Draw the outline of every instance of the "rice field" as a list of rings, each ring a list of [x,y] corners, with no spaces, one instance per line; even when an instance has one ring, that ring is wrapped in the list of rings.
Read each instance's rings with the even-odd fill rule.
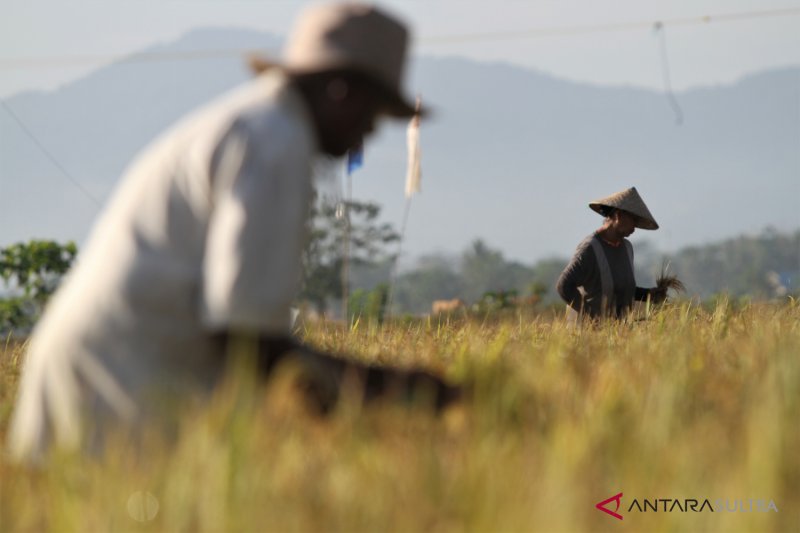
[[[359,322],[351,328],[322,323],[306,326],[298,333],[315,346],[372,362],[428,368],[454,381],[472,383],[469,400],[437,417],[420,407],[381,405],[359,408],[357,402],[345,400],[331,417],[322,420],[304,412],[282,380],[258,387],[242,372],[231,377],[209,404],[187,408],[175,424],[175,441],[167,446],[159,434],[146,435],[136,447],[123,439],[109,443],[104,456],[52,455],[43,468],[27,469],[0,460],[0,531],[481,531],[800,531],[800,303],[735,305],[723,299],[710,309],[687,303],[670,303],[642,320],[571,330],[560,317],[511,312],[500,315],[397,321],[384,325]],[[24,351],[22,345],[10,341],[0,348],[0,437],[5,438]],[[594,506],[620,493],[619,520]],[[686,500],[709,501],[698,513]],[[604,507],[617,511],[614,500]]]

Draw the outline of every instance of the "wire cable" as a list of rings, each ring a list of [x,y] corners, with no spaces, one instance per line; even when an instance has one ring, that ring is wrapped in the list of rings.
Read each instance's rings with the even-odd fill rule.
[[[101,202],[85,187],[67,171],[67,170],[49,150],[39,140],[3,99],[0,99],[0,103],[7,113],[17,124],[26,135],[39,149],[56,168],[60,171],[63,176],[98,208],[101,206]]]
[[[514,31],[486,32],[423,38],[420,39],[421,44],[443,44],[471,42],[509,40],[556,36],[579,35],[597,33],[608,33],[652,28],[656,24],[675,26],[703,25],[718,22],[728,22],[761,18],[775,18],[800,15],[800,8],[790,8],[688,17],[678,17],[669,19],[606,23],[602,24],[570,26],[550,28],[538,28]]]
[[[12,70],[28,68],[44,68],[78,66],[83,64],[118,63],[124,64],[182,60],[189,60],[237,57],[254,49],[238,48],[227,48],[225,49],[212,49],[183,51],[143,52],[126,55],[92,55],[56,56],[32,58],[12,58],[0,59],[0,70]]]
[[[669,60],[668,59],[665,29],[662,23],[658,22],[653,27],[659,41],[659,46],[661,59],[662,75],[664,82],[665,91],[669,103],[675,114],[676,119],[676,123],[679,127],[683,122],[683,112],[674,94],[671,83]]]
[[[800,7],[687,17],[679,17],[657,20],[645,20],[559,27],[458,34],[422,37],[415,41],[417,45],[430,46],[474,42],[496,41],[617,32],[653,28],[656,24],[675,26],[705,25],[720,22],[728,22],[766,18],[779,18],[800,15]],[[48,68],[113,62],[118,61],[126,63],[203,59],[207,58],[239,56],[256,50],[252,48],[229,48],[172,52],[146,52],[129,55],[91,55],[0,58],[0,70],[15,70],[27,68]]]

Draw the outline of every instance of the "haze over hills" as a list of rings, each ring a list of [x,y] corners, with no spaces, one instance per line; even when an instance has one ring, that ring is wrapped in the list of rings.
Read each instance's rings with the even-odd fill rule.
[[[437,112],[422,128],[423,193],[413,199],[404,248],[413,256],[432,251],[458,252],[479,236],[509,257],[527,262],[553,255],[569,256],[577,243],[600,223],[599,218],[586,207],[588,201],[629,186],[636,185],[663,229],[656,232],[637,232],[632,240],[647,239],[664,250],[747,233],[758,233],[768,226],[790,231],[800,226],[800,67],[754,74],[730,86],[700,88],[676,94],[685,121],[679,126],[664,94],[627,87],[601,87],[563,81],[544,74],[508,65],[422,57],[414,60],[408,87],[420,91]],[[131,61],[114,64],[51,93],[23,93],[5,102],[72,177],[103,201],[135,154],[181,115],[250,77],[241,58],[233,54],[199,58],[185,52],[247,48],[278,49],[277,38],[246,30],[197,30],[174,42],[153,47],[148,53],[173,54],[177,59]],[[0,173],[2,177],[0,245],[36,237],[83,240],[98,208],[59,172],[6,111],[0,111]],[[353,176],[354,197],[381,203],[385,219],[399,226],[404,206],[405,123],[386,127],[367,147],[365,166]]]

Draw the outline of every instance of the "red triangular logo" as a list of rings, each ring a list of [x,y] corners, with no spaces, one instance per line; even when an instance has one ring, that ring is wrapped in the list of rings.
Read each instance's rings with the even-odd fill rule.
[[[619,510],[621,503],[622,491],[620,493],[612,497],[600,502],[596,504],[596,508],[618,519],[622,520],[623,516],[615,512]],[[616,510],[612,511],[606,508],[605,509],[605,505],[612,501],[616,501]]]

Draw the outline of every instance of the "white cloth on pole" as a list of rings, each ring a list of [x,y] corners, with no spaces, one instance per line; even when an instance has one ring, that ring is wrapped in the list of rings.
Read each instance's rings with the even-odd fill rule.
[[[405,196],[408,198],[421,191],[421,159],[419,117],[415,117],[411,119],[407,131],[408,161],[405,191]]]

